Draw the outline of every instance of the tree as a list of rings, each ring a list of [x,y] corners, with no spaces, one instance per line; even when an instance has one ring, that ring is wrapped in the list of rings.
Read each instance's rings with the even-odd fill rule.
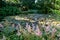
[[[2,0],[0,0],[0,9],[2,6]]]
[[[25,6],[29,8],[29,9],[33,8],[33,4],[35,4],[35,0],[20,0],[23,6]]]
[[[60,0],[55,0],[55,8],[56,9],[52,10],[54,14],[59,15],[60,17]]]
[[[7,6],[6,5],[5,1],[4,0],[0,0],[0,8],[3,7]]]
[[[50,10],[55,8],[55,0],[38,0],[38,3],[37,1],[36,5],[39,10],[41,10],[43,11],[41,12],[46,14],[51,12],[52,11]]]

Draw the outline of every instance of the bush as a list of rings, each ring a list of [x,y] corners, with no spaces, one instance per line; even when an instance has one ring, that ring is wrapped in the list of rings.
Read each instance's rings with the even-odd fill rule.
[[[13,15],[20,14],[20,12],[18,8],[16,7],[11,6],[8,6],[0,8],[0,15],[5,15],[3,16],[9,15]]]

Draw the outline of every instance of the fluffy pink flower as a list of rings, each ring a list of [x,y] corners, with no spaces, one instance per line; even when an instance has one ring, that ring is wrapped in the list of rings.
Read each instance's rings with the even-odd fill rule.
[[[26,29],[28,29],[28,25],[29,26],[27,22],[26,24]]]
[[[54,28],[53,27],[51,34],[52,37],[54,37],[57,30]]]
[[[31,26],[29,24],[27,31],[28,29],[28,32],[31,32]]]
[[[54,34],[57,30],[54,28],[52,30],[52,34]]]
[[[22,26],[18,23],[16,26],[16,28],[18,31],[21,27]]]
[[[32,30],[30,24],[29,26],[27,22],[26,24],[26,28],[28,32],[32,32],[30,31]]]
[[[33,23],[32,24],[32,29],[34,32],[35,28],[35,27]]]
[[[35,33],[37,36],[41,36],[42,34],[42,33],[39,28],[37,24]]]
[[[45,31],[47,32],[50,31],[50,27],[48,26],[49,27],[45,27]]]
[[[51,30],[50,25],[46,25],[45,30],[45,32],[47,32],[51,31],[50,28]]]
[[[15,24],[13,22],[12,27],[15,27]]]
[[[2,23],[1,25],[0,23],[0,27],[3,27]]]
[[[22,34],[18,31],[17,34],[19,36]]]

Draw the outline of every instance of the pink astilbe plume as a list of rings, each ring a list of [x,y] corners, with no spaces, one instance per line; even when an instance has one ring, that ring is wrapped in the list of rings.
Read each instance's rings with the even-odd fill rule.
[[[31,29],[32,31],[30,24],[28,27],[28,32],[32,33],[31,32]]]
[[[13,26],[11,27],[15,27],[15,24],[14,23],[10,24]]]
[[[33,23],[32,24],[32,30],[35,31],[35,27]]]
[[[52,30],[52,34],[53,36],[56,32],[57,31],[56,28],[53,28]]]
[[[21,26],[19,22],[16,27],[17,30],[20,30],[21,28]]]
[[[28,29],[28,25],[29,26],[27,22],[26,24],[26,29]]]
[[[18,22],[18,28],[21,29],[21,26]]]
[[[45,30],[46,32],[50,31],[50,26],[46,26],[48,27],[45,27]]]
[[[31,32],[31,27],[27,22],[26,24],[26,28],[28,32]]]
[[[20,36],[21,35],[20,30],[19,32],[18,30],[16,35]]]
[[[39,28],[37,24],[36,28],[35,33],[37,36],[41,36],[42,34],[42,33]]]
[[[48,24],[46,24],[45,27],[45,32],[50,32],[51,30],[51,26]]]
[[[57,30],[54,28],[53,27],[51,34],[51,39],[54,40],[55,39],[55,35]]]
[[[0,28],[4,27],[2,26],[4,25],[0,24]]]

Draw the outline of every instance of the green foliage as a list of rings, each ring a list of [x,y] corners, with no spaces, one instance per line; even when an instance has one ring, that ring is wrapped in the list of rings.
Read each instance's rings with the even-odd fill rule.
[[[60,1],[59,0],[37,0],[37,2],[35,3],[35,0],[8,0],[8,1],[6,1],[7,4],[11,4],[12,5],[13,3],[17,5],[17,4],[22,4],[20,5],[21,7],[24,11],[27,8],[27,9],[36,9],[39,10],[39,14],[41,12],[41,13],[45,13],[46,15],[47,13],[51,13],[52,12],[52,10],[56,9],[57,10],[57,9],[60,9]],[[16,13],[16,14],[20,13],[17,7],[14,7],[12,6],[12,7],[11,6],[7,6],[7,7],[2,8],[2,11],[0,12],[1,14],[7,14],[8,13],[10,15],[10,14],[13,14],[14,15]],[[23,8],[24,5],[25,9]],[[4,10],[6,9],[6,11],[3,11]],[[2,3],[6,5],[5,3]],[[53,9],[51,10],[51,9]],[[7,10],[9,10],[7,11]],[[8,11],[9,11],[9,12]]]
[[[54,9],[54,1],[53,0],[38,0],[38,2],[36,3],[36,6],[39,10],[41,10],[41,12],[47,14],[47,13],[50,13],[52,11],[50,10],[51,8]],[[53,3],[53,4],[52,4]],[[52,6],[53,5],[53,6]]]
[[[10,38],[10,40],[19,40],[19,37],[16,35],[12,35],[8,38]]]
[[[15,15],[20,13],[19,9],[17,7],[9,6],[5,6],[7,7],[0,8],[0,15]]]
[[[5,27],[3,30],[4,35],[8,37],[8,36],[12,35],[15,30],[13,27]]]
[[[55,0],[55,4],[53,5],[55,5],[55,9],[52,10],[53,13],[59,16],[60,14],[60,0]]]
[[[23,6],[27,6],[29,9],[33,8],[34,3],[35,5],[35,0],[21,0]]]

